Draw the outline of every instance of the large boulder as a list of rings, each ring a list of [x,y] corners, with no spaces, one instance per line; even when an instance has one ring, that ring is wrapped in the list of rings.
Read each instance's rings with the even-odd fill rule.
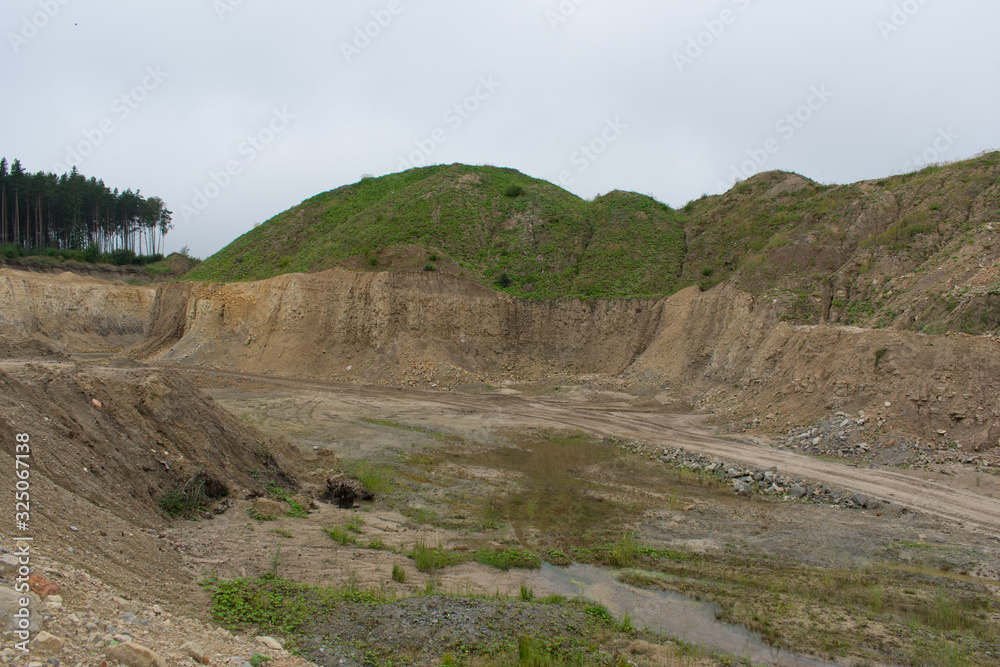
[[[3,632],[18,630],[27,630],[33,634],[42,630],[41,601],[34,593],[20,593],[7,586],[0,586],[0,626]],[[28,628],[23,628],[20,624],[20,618],[15,615],[21,612],[21,598],[28,598]]]

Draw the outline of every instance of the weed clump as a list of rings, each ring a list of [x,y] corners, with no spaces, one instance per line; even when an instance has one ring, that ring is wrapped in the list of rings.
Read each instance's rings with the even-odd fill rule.
[[[635,537],[632,533],[626,533],[615,544],[608,553],[608,563],[614,567],[625,568],[632,566],[639,551],[639,544]]]
[[[189,518],[205,511],[211,501],[228,495],[228,489],[224,483],[205,473],[199,473],[175,489],[166,493],[159,501],[160,509],[173,518]]]
[[[342,546],[346,546],[352,544],[357,544],[357,540],[353,535],[348,532],[347,527],[339,526],[325,528],[322,530],[333,540]]]

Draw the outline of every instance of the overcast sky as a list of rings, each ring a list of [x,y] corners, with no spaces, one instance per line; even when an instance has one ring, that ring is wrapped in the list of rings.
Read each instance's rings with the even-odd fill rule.
[[[258,223],[324,190],[416,165],[459,162],[510,167],[556,183],[587,199],[617,188],[649,194],[675,207],[701,195],[726,190],[736,178],[771,169],[793,170],[824,183],[850,182],[911,170],[923,160],[951,161],[1000,147],[1000,4],[994,0],[660,0],[377,0],[340,2],[243,0],[4,0],[0,7],[2,86],[0,155],[20,158],[27,171],[61,171],[74,165],[111,186],[163,197],[174,214],[175,228],[167,237],[167,251],[187,245],[195,256],[206,257]]]

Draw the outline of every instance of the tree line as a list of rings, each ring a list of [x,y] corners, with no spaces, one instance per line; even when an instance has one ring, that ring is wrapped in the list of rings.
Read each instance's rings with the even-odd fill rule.
[[[17,158],[10,165],[5,157],[0,162],[0,245],[12,245],[26,249],[90,249],[98,253],[126,251],[140,255],[154,255],[162,248],[164,236],[173,226],[171,220],[172,213],[159,197],[143,197],[140,191],[109,189],[102,180],[85,177],[74,167],[71,173],[59,175],[43,172],[27,173]]]

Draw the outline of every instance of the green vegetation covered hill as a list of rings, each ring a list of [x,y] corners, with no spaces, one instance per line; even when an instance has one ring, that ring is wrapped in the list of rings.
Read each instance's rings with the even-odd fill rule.
[[[424,246],[430,259],[441,253],[472,274],[513,294],[533,298],[656,296],[678,290],[684,252],[684,232],[680,215],[650,197],[616,191],[589,203],[551,184],[509,169],[453,165],[422,168],[378,178],[371,178],[313,197],[245,234],[190,273],[190,279],[222,281],[262,279],[283,273],[321,270],[338,266],[364,266],[381,269],[379,252],[392,246]],[[421,265],[436,268],[436,259]]]
[[[618,190],[588,202],[556,186],[509,169],[460,165],[426,167],[356,183],[316,196],[248,232],[191,272],[189,279],[212,281],[256,280],[284,273],[334,268],[390,270],[407,266],[432,270],[449,267],[516,296],[530,299],[660,297],[694,284],[706,289],[726,281],[777,304],[786,319],[800,323],[825,322],[979,334],[1000,328],[1000,244],[992,241],[1000,229],[1000,152],[880,180],[841,186],[821,185],[793,173],[769,172],[752,177],[719,196],[705,196],[676,211],[649,197]],[[392,248],[409,248],[410,264],[394,264]]]

